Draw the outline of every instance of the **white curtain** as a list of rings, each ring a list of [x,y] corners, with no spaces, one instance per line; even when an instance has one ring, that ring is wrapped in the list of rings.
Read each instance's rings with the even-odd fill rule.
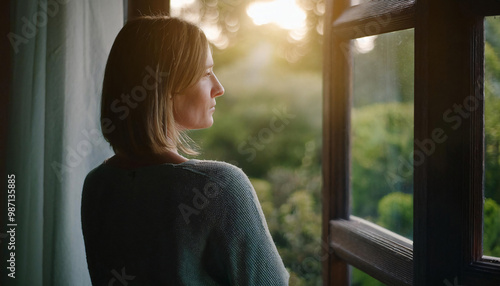
[[[103,140],[98,123],[100,94],[104,68],[113,40],[123,24],[123,0],[11,0],[12,32],[8,35],[14,51],[12,92],[9,113],[8,154],[6,167],[7,173],[16,175],[16,268],[15,279],[7,277],[5,268],[1,270],[3,285],[62,285],[67,286],[90,285],[80,224],[80,208],[82,184],[86,174],[111,154],[108,144]]]

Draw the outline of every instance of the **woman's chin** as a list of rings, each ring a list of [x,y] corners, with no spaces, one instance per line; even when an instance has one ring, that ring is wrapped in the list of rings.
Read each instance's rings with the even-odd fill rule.
[[[214,123],[213,118],[207,125],[205,128],[209,128],[212,127],[213,123]]]
[[[200,124],[194,128],[192,128],[190,129],[197,130],[209,128],[213,125],[214,122],[213,119],[211,119],[206,122],[202,124]]]

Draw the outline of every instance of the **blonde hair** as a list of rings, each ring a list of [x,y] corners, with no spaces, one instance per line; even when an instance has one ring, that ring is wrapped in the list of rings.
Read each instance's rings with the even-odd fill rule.
[[[121,152],[129,156],[139,156],[145,154],[156,154],[166,150],[179,150],[184,153],[192,155],[197,154],[189,144],[193,142],[176,124],[173,113],[173,95],[196,83],[204,73],[206,60],[209,51],[207,38],[199,27],[180,19],[164,16],[144,16],[127,22],[117,36],[112,47],[106,66],[103,85],[101,107],[101,125],[104,137],[116,152]]]

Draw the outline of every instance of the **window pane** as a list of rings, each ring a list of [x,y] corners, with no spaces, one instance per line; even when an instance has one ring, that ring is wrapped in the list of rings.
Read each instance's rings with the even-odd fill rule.
[[[483,251],[484,255],[500,257],[500,112],[499,114],[500,106],[500,16],[487,17],[485,21],[485,135],[486,145],[485,164],[485,187],[484,220]]]
[[[411,239],[413,234],[413,94],[414,57],[413,29],[352,40],[353,52],[353,107],[352,111],[351,196],[351,214],[371,221],[399,234]]]

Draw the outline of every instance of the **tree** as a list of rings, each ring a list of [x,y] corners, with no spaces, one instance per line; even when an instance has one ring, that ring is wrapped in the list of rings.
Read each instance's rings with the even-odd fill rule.
[[[485,115],[485,139],[486,143],[485,148],[485,197],[492,198],[498,203],[500,203],[500,115],[497,110],[500,110],[500,57],[499,59],[500,50],[500,21],[494,18],[488,17],[485,23]]]
[[[378,223],[379,225],[408,238],[412,239],[413,233],[413,198],[412,194],[407,194],[399,192],[394,192],[383,197],[378,204]]]
[[[352,190],[352,214],[375,221],[377,216],[378,201],[388,194],[395,191],[406,193],[413,193],[413,171],[411,154],[413,149],[413,104],[388,103],[386,104],[375,104],[355,109],[352,116],[352,176],[351,180]]]
[[[500,257],[500,206],[492,199],[489,198],[485,200],[484,207],[484,221],[483,244],[483,254],[486,255]]]

